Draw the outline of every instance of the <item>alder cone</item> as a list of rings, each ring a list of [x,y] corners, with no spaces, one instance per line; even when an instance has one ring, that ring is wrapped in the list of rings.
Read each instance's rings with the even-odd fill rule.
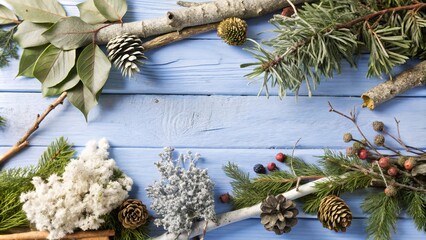
[[[261,218],[261,222],[264,226],[266,230],[270,231],[274,231],[278,235],[290,232],[292,227],[296,225],[298,221],[297,218],[298,211],[294,202],[285,198],[284,196],[280,195],[278,197],[272,196],[268,196],[262,203],[260,208],[262,212],[260,216]]]
[[[146,223],[148,219],[148,212],[146,207],[140,200],[132,199],[128,199],[121,205],[120,210],[118,214],[118,218],[119,220],[122,224],[124,228],[133,229],[135,229]]]
[[[124,77],[132,77],[134,73],[141,71],[137,65],[142,65],[141,60],[146,59],[144,52],[144,48],[141,41],[139,37],[125,33],[114,38],[109,41],[107,45],[108,55],[109,60],[113,63],[115,67],[119,69]]]
[[[344,201],[339,197],[334,195],[330,195],[322,199],[319,208],[318,214],[318,218],[325,228],[327,228],[336,232],[340,231],[345,232],[347,227],[351,226],[352,214],[350,209]]]

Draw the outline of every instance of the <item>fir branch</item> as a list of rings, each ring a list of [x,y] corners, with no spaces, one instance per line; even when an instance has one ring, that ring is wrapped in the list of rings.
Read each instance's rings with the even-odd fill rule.
[[[6,119],[0,116],[0,126],[2,126],[6,125]]]
[[[407,213],[412,217],[414,222],[416,226],[419,231],[426,231],[426,195],[418,192],[410,191],[405,191],[404,196],[408,196],[404,199],[406,199],[405,203],[402,205],[407,206]]]
[[[322,169],[318,166],[313,164],[309,164],[299,158],[295,157],[288,156],[286,162],[287,165],[290,165],[289,162],[292,162],[294,171],[297,176],[326,176],[326,175]]]
[[[18,51],[18,44],[14,41],[13,37],[16,27],[14,27],[7,31],[0,29],[0,68],[7,66],[10,58],[18,59],[19,58]]]
[[[28,167],[16,168],[0,171],[0,232],[6,231],[12,228],[26,226],[28,224],[26,215],[22,210],[22,205],[20,201],[20,197],[21,193],[33,190],[33,186],[31,183],[32,178],[36,176],[42,177],[44,179],[55,173],[59,174],[63,172],[66,165],[74,154],[74,151],[70,149],[72,147],[64,138],[60,138],[49,145],[46,151],[42,155],[37,165]]]
[[[325,176],[324,172],[318,167],[314,165],[308,164],[300,159],[297,158],[293,158],[293,164],[296,175],[288,171],[274,171],[269,174],[259,174],[256,178],[250,179],[249,174],[241,171],[236,164],[230,163],[223,168],[228,177],[232,178],[231,185],[233,188],[233,204],[236,209],[252,206],[264,200],[269,195],[276,195],[288,191],[296,186],[301,180],[302,182],[319,179]],[[289,160],[285,162],[289,165]]]
[[[396,228],[396,223],[400,210],[398,198],[394,197],[388,197],[383,193],[375,193],[367,196],[362,204],[362,208],[365,212],[370,214],[369,219],[368,217],[367,231],[369,238],[376,240],[391,239],[391,231],[395,232]]]

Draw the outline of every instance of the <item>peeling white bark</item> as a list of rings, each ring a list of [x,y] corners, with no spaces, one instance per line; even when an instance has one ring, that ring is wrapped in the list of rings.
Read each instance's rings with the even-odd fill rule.
[[[244,208],[229,212],[217,215],[217,223],[208,222],[206,230],[207,232],[227,225],[233,223],[247,219],[257,217],[261,215],[260,203],[251,207]],[[288,199],[294,200],[305,196],[313,193],[316,191],[315,186],[316,183],[324,182],[329,180],[329,178],[324,178],[310,182],[300,186],[298,190],[294,189],[282,194],[284,196]],[[174,234],[170,234],[166,233],[153,239],[154,240],[186,240],[190,238],[195,236],[202,235],[206,224],[205,221],[201,221],[194,224],[192,231],[189,235],[182,235],[178,236]]]
[[[286,0],[218,0],[200,5],[167,12],[164,16],[160,18],[128,23],[111,25],[100,30],[97,35],[97,40],[98,44],[105,44],[114,37],[126,33],[133,34],[138,36],[144,38],[181,30],[186,27],[196,26],[201,25],[218,22],[230,17],[249,18],[263,15],[274,12],[290,5]],[[305,2],[304,0],[296,0],[294,4]]]

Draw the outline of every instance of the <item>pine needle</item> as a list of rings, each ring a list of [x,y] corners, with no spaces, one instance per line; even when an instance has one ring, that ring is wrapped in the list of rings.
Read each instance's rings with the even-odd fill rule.
[[[7,66],[10,58],[18,59],[19,58],[18,51],[18,44],[14,41],[13,36],[14,33],[16,28],[14,27],[7,31],[0,29],[0,68]]]
[[[4,126],[6,123],[6,119],[4,119],[4,118],[0,116],[0,126]]]
[[[391,231],[395,232],[396,228],[396,223],[400,210],[398,198],[394,197],[388,197],[383,193],[375,193],[367,196],[362,204],[362,208],[365,212],[370,214],[366,230],[369,238],[376,240],[391,239]]]
[[[0,233],[14,228],[21,227],[28,227],[27,219],[25,214],[22,210],[22,205],[20,202],[20,197],[21,193],[33,190],[33,185],[30,183],[33,177],[38,176],[44,179],[55,173],[58,174],[62,174],[66,166],[74,154],[74,150],[71,149],[72,145],[67,142],[67,140],[62,137],[49,145],[46,151],[41,155],[38,165],[11,169],[0,171]]]
[[[407,206],[407,212],[413,219],[416,226],[419,231],[426,231],[426,198],[425,194],[420,193],[412,191],[407,191],[407,193],[402,195],[407,196],[406,200],[407,201],[401,205]]]

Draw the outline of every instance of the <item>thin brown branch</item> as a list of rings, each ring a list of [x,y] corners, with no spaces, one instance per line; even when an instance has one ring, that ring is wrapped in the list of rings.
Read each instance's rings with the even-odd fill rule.
[[[32,231],[30,232],[20,233],[4,235],[0,235],[0,240],[24,240],[45,239],[48,237],[49,233],[46,231]],[[71,234],[66,235],[63,239],[79,239],[96,238],[100,238],[114,236],[116,231],[112,230],[103,230],[101,231],[84,231],[78,232]]]
[[[8,159],[20,151],[29,144],[28,138],[38,129],[41,123],[48,115],[51,111],[55,109],[58,105],[62,104],[64,100],[67,96],[67,92],[63,92],[54,102],[52,102],[42,115],[37,114],[36,120],[33,124],[27,131],[21,139],[4,154],[0,157],[0,163],[1,163]]]
[[[358,131],[361,135],[365,141],[367,146],[372,150],[379,156],[383,156],[374,146],[367,138],[362,131],[357,123],[356,119],[355,110],[353,111],[351,111],[350,116],[347,115],[339,111],[334,109],[330,102],[328,102],[329,108],[330,106],[329,112],[333,112],[348,119],[354,124]]]
[[[154,39],[143,44],[143,46],[146,51],[150,50],[181,40],[189,37],[195,35],[211,31],[216,29],[219,23],[211,23],[213,24],[208,24],[200,26],[192,27],[187,28],[182,30],[183,31],[169,33],[155,38]]]
[[[335,28],[336,29],[346,28],[350,28],[355,25],[362,22],[368,21],[373,18],[382,16],[383,15],[387,13],[402,11],[409,10],[419,10],[425,7],[426,7],[426,3],[419,3],[410,5],[404,6],[402,6],[384,9],[358,18],[352,20],[346,23],[336,25]]]

